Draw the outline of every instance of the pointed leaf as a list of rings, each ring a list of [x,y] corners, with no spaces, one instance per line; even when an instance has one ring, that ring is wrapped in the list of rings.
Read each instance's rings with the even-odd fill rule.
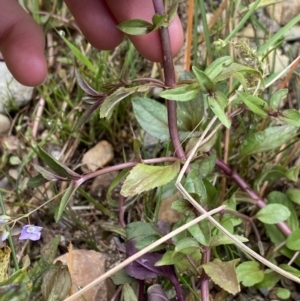
[[[159,96],[165,99],[177,101],[187,101],[191,100],[197,96],[200,91],[200,87],[198,83],[192,83],[194,84],[184,85],[178,86],[178,87],[161,92]]]
[[[100,97],[102,98],[94,99],[93,98],[93,102],[91,105],[79,118],[73,130],[74,132],[78,130],[85,122],[89,120],[89,119],[96,110],[101,106],[104,101],[104,97]]]
[[[76,179],[80,177],[80,175],[74,172],[70,169],[44,151],[41,147],[38,146],[34,151],[36,152],[38,156],[43,162],[49,166],[52,171],[53,171],[58,175],[66,179]]]
[[[176,177],[179,172],[180,166],[179,160],[173,164],[168,166],[150,166],[143,164],[137,164],[130,172],[123,185],[121,190],[121,194],[126,197],[135,195],[146,191],[166,184]]]
[[[258,97],[250,95],[250,94],[243,92],[237,92],[244,104],[254,113],[262,117],[262,118],[266,118],[268,115],[266,111],[268,110],[268,106],[266,102],[262,99]]]
[[[241,260],[237,259],[231,261],[225,262],[220,261],[219,259],[216,259],[211,262],[202,265],[202,266],[206,273],[212,280],[212,281],[218,285],[223,289],[229,293],[234,295],[238,293],[240,291],[240,287],[238,281],[236,271],[235,271],[237,263]]]
[[[234,242],[227,236],[223,234],[219,234],[217,235],[213,235],[210,242],[209,246],[211,247],[215,247],[221,245],[233,244]],[[242,242],[247,242],[248,240],[248,239],[242,236],[236,235],[234,235],[235,238]]]
[[[83,54],[80,50],[65,38],[64,36],[60,35],[60,36],[62,39],[67,45],[73,53],[78,60],[90,70],[94,73],[96,73],[97,70],[94,65],[88,58],[87,56]]]
[[[31,187],[35,188],[48,182],[47,178],[46,180],[41,174],[39,175],[38,175],[32,178],[30,178],[27,184],[27,187]]]
[[[211,238],[211,230],[210,223],[206,220],[204,220],[199,223],[189,227],[188,230],[191,235],[201,244],[205,246],[209,246]],[[188,223],[189,222],[194,218],[191,217],[189,218],[188,218],[186,222]]]
[[[131,286],[127,283],[126,282],[123,286],[124,301],[138,301],[138,299],[134,292],[134,291]]]
[[[289,218],[290,214],[290,213],[289,209],[285,206],[280,204],[269,204],[259,210],[256,216],[260,221],[266,224],[275,224],[284,221]]]
[[[278,110],[280,103],[285,96],[287,95],[288,91],[288,89],[281,89],[283,90],[276,91],[272,96],[270,100],[270,105],[274,110]]]
[[[61,177],[52,172],[47,170],[39,165],[33,164],[34,167],[43,177],[45,179],[48,181],[51,181],[66,180],[66,178]]]
[[[229,56],[225,56],[217,59],[208,66],[205,71],[206,75],[214,82],[215,82],[215,78],[221,74],[223,70],[228,68],[229,65],[233,63],[233,59]]]
[[[105,99],[100,109],[100,118],[105,118],[109,119],[112,115],[113,110],[118,103],[125,98],[132,94],[136,92],[146,92],[149,87],[148,85],[142,85],[144,86],[130,88],[126,88],[122,87],[118,89],[112,94]]]
[[[267,151],[272,150],[278,147],[283,145],[285,143],[290,141],[296,134],[298,128],[291,126],[275,126],[266,129],[263,131],[251,134],[245,139],[240,148],[240,155],[245,156]]]
[[[104,94],[100,92],[100,93],[98,92],[88,85],[88,84],[84,79],[79,72],[77,68],[75,68],[75,75],[77,82],[83,91],[87,93],[87,94],[92,96],[99,97],[104,96]]]
[[[200,91],[204,93],[208,93],[210,94],[214,92],[215,90],[215,86],[214,84],[205,72],[202,71],[194,66],[193,65],[192,69],[198,81],[200,87]]]
[[[71,182],[68,188],[65,192],[62,198],[58,208],[56,209],[54,217],[56,222],[58,222],[62,215],[65,209],[68,204],[68,203],[75,192],[77,188],[73,182]]]
[[[214,97],[210,96],[208,96],[208,103],[210,107],[215,114],[221,122],[225,127],[230,128],[231,124],[230,120],[229,120],[224,111],[225,108],[228,103],[228,100],[224,94],[217,90]]]
[[[282,112],[282,116],[279,116],[278,119],[283,121],[287,123],[288,124],[295,126],[300,127],[300,114],[297,110],[293,109],[288,109]]]
[[[116,26],[120,29],[120,30],[126,34],[133,35],[143,35],[151,32],[154,26],[150,23],[144,20],[138,19],[134,19],[130,20],[122,22]]]

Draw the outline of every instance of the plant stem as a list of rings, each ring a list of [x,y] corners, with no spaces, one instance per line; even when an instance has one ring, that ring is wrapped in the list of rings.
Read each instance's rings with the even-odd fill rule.
[[[209,287],[209,278],[203,269],[201,276],[200,282],[201,292],[201,300],[204,301],[208,301],[210,300]],[[203,250],[202,255],[201,261],[201,265],[209,262],[210,261],[211,249],[212,248],[208,247]]]
[[[13,242],[10,231],[10,227],[8,225],[6,226],[5,227],[6,231],[10,232],[9,233],[8,238],[9,245],[11,249],[12,255],[13,260],[16,271],[18,271],[20,269],[19,266],[18,261],[15,250]],[[0,195],[0,207],[3,215],[6,215],[6,212],[2,196],[1,192]]]
[[[221,159],[217,158],[216,163],[217,166],[228,176],[244,191],[254,200],[256,205],[260,208],[262,208],[266,206],[266,205],[265,201],[260,198],[259,195],[254,192],[243,179],[226,164]],[[276,224],[277,228],[287,237],[292,233],[292,231],[288,225],[284,222],[280,222]]]
[[[164,69],[165,85],[168,87],[174,87],[176,83],[174,66],[172,56],[171,44],[170,42],[169,31],[167,27],[161,27],[160,32],[161,41],[162,49],[163,65]],[[171,139],[175,152],[176,157],[182,160],[186,158],[184,151],[182,147],[178,131],[177,124],[177,105],[175,101],[167,100],[168,122],[169,131]],[[163,14],[165,13],[164,9],[163,0],[153,0],[153,3],[156,14]]]

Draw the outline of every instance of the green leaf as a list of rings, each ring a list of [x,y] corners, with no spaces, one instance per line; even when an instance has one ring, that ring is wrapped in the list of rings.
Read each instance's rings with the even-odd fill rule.
[[[149,98],[136,97],[132,99],[133,110],[136,118],[140,126],[148,133],[152,136],[162,141],[166,141],[170,139],[168,125],[167,111],[166,107],[162,104],[156,101]]]
[[[111,183],[107,191],[106,198],[107,201],[109,202],[111,199],[113,190],[116,188],[127,175],[129,173],[129,169],[122,169],[124,170],[120,171],[116,177]]]
[[[183,199],[179,199],[181,200],[177,200],[172,203],[171,208],[175,210],[184,214],[190,211],[191,209],[191,205],[188,200]]]
[[[232,76],[234,76],[234,74],[243,72],[244,73],[248,73],[252,75],[256,75],[258,77],[263,81],[262,75],[261,74],[258,70],[248,67],[247,66],[232,62],[233,63],[231,63],[227,65],[223,65],[227,67],[225,68],[223,68],[221,72],[213,81],[215,83],[225,80]]]
[[[73,53],[78,60],[90,70],[95,74],[97,73],[97,68],[95,68],[94,64],[89,60],[87,56],[86,56],[75,46],[64,37],[61,34],[60,36],[62,39],[67,45]]]
[[[288,94],[288,89],[281,89],[283,90],[276,91],[272,96],[270,100],[270,105],[274,110],[278,110],[281,100]]]
[[[290,213],[291,213],[289,218],[286,221],[289,226],[292,230],[293,231],[297,229],[298,229],[298,217],[295,208],[294,204],[290,201],[286,194],[283,193],[278,191],[271,191],[273,192],[269,193],[267,197],[269,205],[270,204],[280,204],[284,206],[289,209]]]
[[[158,231],[150,224],[145,222],[132,222],[126,226],[126,232],[127,240],[129,240],[133,239],[134,241],[138,241],[146,237],[155,235],[159,235]]]
[[[138,301],[138,299],[134,292],[133,288],[127,283],[126,282],[123,286],[124,301]]]
[[[68,188],[65,192],[62,198],[58,208],[56,209],[54,217],[56,222],[58,222],[62,215],[64,211],[65,210],[68,203],[75,192],[77,188],[73,182],[71,182]]]
[[[261,282],[264,278],[264,273],[260,268],[259,263],[255,261],[248,261],[240,264],[236,269],[238,279],[243,285],[247,287],[251,287],[256,284]]]
[[[300,166],[293,166],[291,169],[290,167],[286,173],[286,177],[290,180],[296,182],[298,181],[300,169]]]
[[[287,197],[293,202],[297,204],[300,204],[300,189],[293,188],[289,188],[286,193]]]
[[[288,236],[286,243],[286,245],[290,250],[299,251],[300,249],[300,229],[298,229],[294,231]]]
[[[158,234],[154,234],[156,235],[150,235],[139,240],[137,242],[135,246],[138,250],[141,250],[158,240],[158,239],[162,237]],[[157,251],[162,249],[165,248],[165,244],[162,244],[152,249],[151,252]]]
[[[245,156],[267,151],[272,150],[288,142],[296,135],[297,129],[296,127],[285,125],[287,126],[280,126],[270,127],[264,130],[250,135],[245,139],[240,148],[240,156]]]
[[[188,237],[182,239],[177,242],[175,248],[175,252],[177,252],[185,254],[189,254],[193,253],[195,248],[198,249],[200,249],[200,246],[198,242],[193,238]]]
[[[256,213],[256,218],[260,220],[262,222],[266,224],[275,224],[286,220],[290,216],[290,212],[288,208],[286,206],[279,204],[269,204],[259,210],[257,214]]]
[[[230,128],[231,124],[230,120],[229,120],[224,111],[224,110],[228,103],[228,100],[224,94],[217,90],[213,98],[213,96],[208,96],[208,104],[220,121],[225,127]]]
[[[278,119],[283,121],[287,123],[288,124],[295,126],[300,127],[300,114],[297,110],[293,109],[288,109],[282,112],[282,116],[279,116]]]
[[[211,247],[215,247],[220,245],[224,245],[233,244],[235,243],[227,236],[223,234],[216,234],[218,235],[213,235],[210,242],[209,246]],[[234,235],[235,238],[242,242],[247,242],[248,240],[248,239],[242,236],[236,235]]]
[[[37,172],[39,172],[42,176],[42,177],[48,181],[52,181],[54,182],[60,180],[66,180],[66,178],[61,177],[56,174],[52,172],[47,170],[39,165],[33,164],[33,165]]]
[[[189,227],[188,230],[189,233],[201,244],[205,246],[209,246],[211,238],[211,227],[210,223],[206,220],[204,220],[199,223]],[[189,218],[186,220],[187,223],[194,219],[191,217]]]
[[[178,160],[174,164],[166,166],[151,166],[143,164],[138,164],[131,170],[124,183],[121,190],[121,194],[126,197],[135,195],[146,191],[166,184],[176,177],[180,169],[180,164]]]
[[[300,276],[300,270],[293,267],[287,264],[281,264],[279,267],[288,272],[299,278]]]
[[[138,87],[128,88],[122,87],[113,92],[110,96],[106,98],[100,108],[100,118],[105,118],[110,119],[112,115],[114,109],[119,102],[130,95],[137,92],[145,92],[149,89],[149,85],[143,85]]]
[[[279,287],[277,288],[276,289],[276,295],[279,299],[283,300],[290,299],[291,293],[289,289]]]
[[[27,187],[31,187],[35,188],[48,182],[47,178],[46,180],[41,174],[39,175],[38,175],[32,178],[30,178],[27,184]]]
[[[202,200],[200,201],[205,204],[207,201],[207,197],[206,188],[203,182],[199,177],[196,171],[195,170],[191,170],[188,175],[185,182],[184,187],[190,194],[194,194],[193,195],[198,201]]]
[[[61,301],[65,299],[68,295],[72,284],[71,276],[68,269],[68,265],[63,265],[61,261],[57,261],[51,268],[51,269],[47,271],[43,277],[43,283],[42,281],[41,291],[44,298],[48,301]]]
[[[149,33],[153,30],[154,25],[144,20],[138,19],[133,19],[131,20],[130,20],[122,22],[116,26],[120,29],[120,30],[126,34],[133,35],[143,35]]]
[[[153,31],[157,30],[158,29],[163,26],[165,27],[168,26],[168,22],[166,22],[167,16],[167,14],[155,14],[154,16],[153,14],[152,21],[154,26],[152,30]]]
[[[224,69],[227,69],[229,65],[233,63],[233,59],[229,56],[225,56],[217,59],[208,66],[205,71],[206,75],[214,82],[215,82],[215,78],[221,74]]]
[[[202,266],[206,273],[211,279],[214,283],[218,285],[223,289],[229,293],[234,295],[238,293],[240,291],[240,287],[238,281],[236,271],[236,267],[237,263],[241,260],[237,259],[227,262],[223,262],[218,259],[214,259],[213,261],[202,265]]]
[[[122,269],[116,272],[111,276],[110,277],[115,285],[121,285],[127,283],[132,283],[136,281],[137,280],[133,278],[126,273],[125,269]]]
[[[70,169],[44,151],[41,147],[37,146],[36,150],[35,148],[34,150],[42,161],[49,166],[51,170],[61,177],[67,179],[76,179],[80,178],[80,175],[74,172]]]
[[[262,281],[255,285],[256,288],[261,289],[263,288],[268,289],[274,287],[275,284],[281,279],[281,275],[277,273],[272,270],[268,269],[267,268],[264,272],[264,277]]]
[[[200,91],[204,93],[209,93],[209,94],[213,93],[216,89],[214,84],[205,72],[202,71],[194,66],[193,65],[192,69],[198,81],[200,87]]]
[[[172,89],[166,90],[162,92],[161,92],[159,96],[165,99],[177,101],[187,101],[191,100],[197,96],[200,91],[200,87],[198,83],[195,83],[186,85],[188,84],[181,85]]]
[[[161,259],[155,263],[155,266],[173,265],[174,265],[181,261],[185,258],[185,255],[182,253],[176,253],[173,251],[169,251],[165,252]]]
[[[268,105],[264,100],[260,98],[249,94],[244,92],[237,92],[244,104],[254,113],[262,117],[262,118],[266,118],[268,115],[265,111],[269,110],[268,109]]]

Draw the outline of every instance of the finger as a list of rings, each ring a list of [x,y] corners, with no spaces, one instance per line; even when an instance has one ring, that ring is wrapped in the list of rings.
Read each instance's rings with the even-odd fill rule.
[[[6,64],[8,68],[16,79],[22,84],[30,86],[35,86],[43,83],[47,75],[47,66],[44,54],[45,42],[42,30],[28,14],[18,5],[17,1],[5,0],[0,0],[0,48]]]
[[[64,0],[73,15],[79,27],[88,41],[95,47],[102,50],[107,50],[112,49],[119,45],[123,41],[124,35],[121,31],[117,29],[116,25],[117,23],[114,17],[111,13],[106,4],[104,0]]]
[[[106,0],[107,4],[119,23],[125,21],[132,19],[142,19],[151,22],[152,18],[155,13],[153,5],[151,0],[132,0],[128,1],[120,0]],[[146,58],[152,61],[162,62],[162,52],[160,40],[159,31],[156,31],[149,34],[141,36],[128,36],[133,43],[138,51]],[[171,46],[173,57],[177,54],[182,46],[184,37],[181,22],[177,16],[169,27],[170,38],[171,42]]]

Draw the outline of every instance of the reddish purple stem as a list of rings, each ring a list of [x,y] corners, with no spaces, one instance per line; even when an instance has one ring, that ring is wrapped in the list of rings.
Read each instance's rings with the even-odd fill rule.
[[[221,159],[217,158],[216,163],[217,166],[228,176],[244,191],[254,200],[256,205],[260,208],[262,208],[266,206],[266,205],[265,201],[261,199],[259,195],[252,190],[245,181],[224,162]],[[287,237],[292,233],[292,231],[288,225],[284,222],[280,222],[276,224],[277,228]]]

